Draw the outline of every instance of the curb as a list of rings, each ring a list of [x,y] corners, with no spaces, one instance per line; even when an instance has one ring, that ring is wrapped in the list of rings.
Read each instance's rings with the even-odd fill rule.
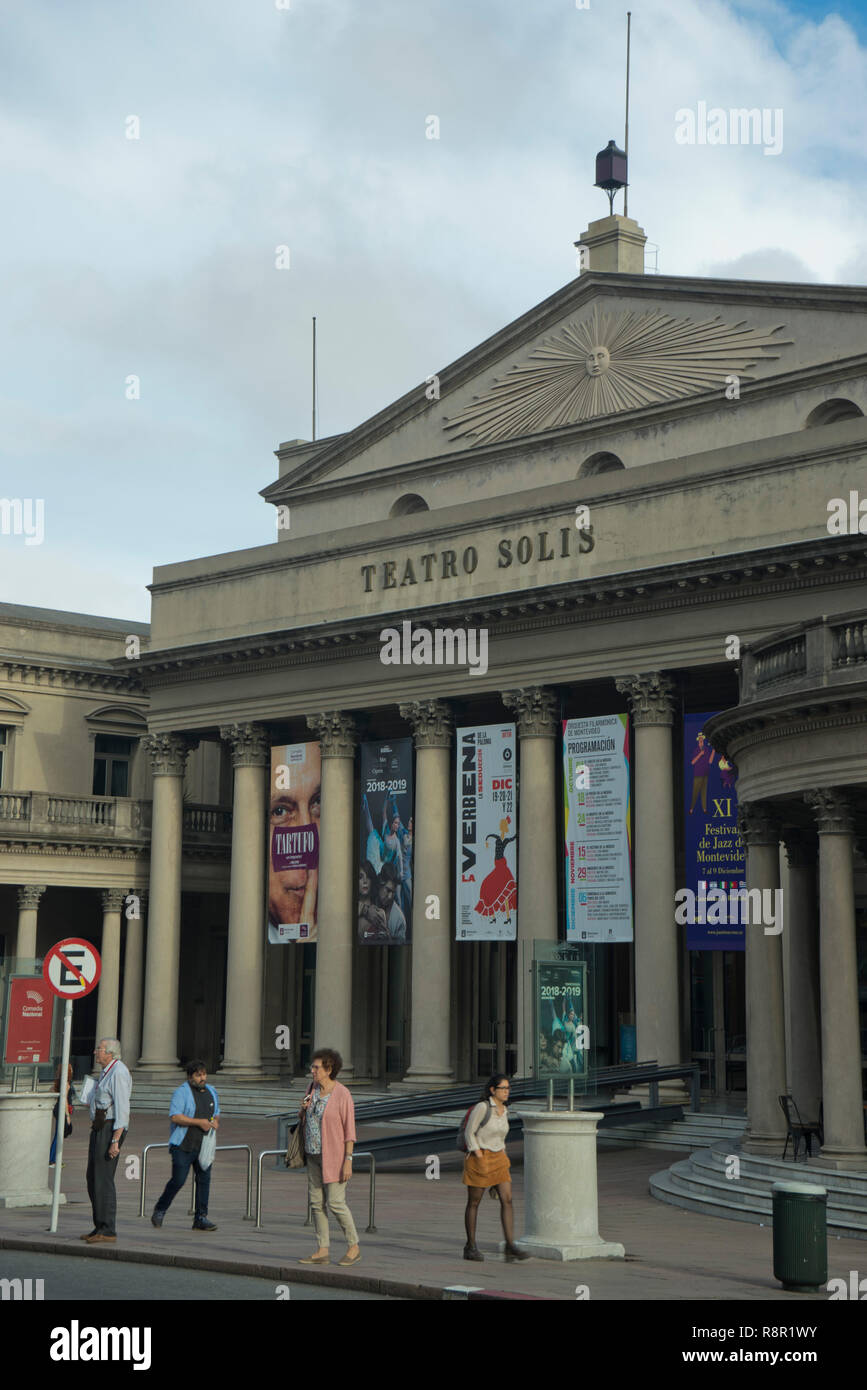
[[[0,1235],[0,1249],[18,1250],[110,1261],[189,1269],[272,1280],[276,1283],[291,1283],[351,1290],[418,1301],[449,1301],[455,1297],[448,1287],[415,1283],[365,1274],[341,1274],[338,1270],[312,1269],[268,1263],[243,1263],[224,1258],[163,1253],[115,1247],[83,1248],[80,1243],[4,1236]],[[499,1300],[526,1299],[549,1301],[536,1296],[493,1290],[475,1290],[458,1296]]]

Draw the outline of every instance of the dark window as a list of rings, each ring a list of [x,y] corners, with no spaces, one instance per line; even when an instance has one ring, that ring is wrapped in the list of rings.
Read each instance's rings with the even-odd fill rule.
[[[124,797],[128,796],[130,764],[134,740],[125,737],[104,735],[97,735],[95,741],[93,785],[92,795]]]

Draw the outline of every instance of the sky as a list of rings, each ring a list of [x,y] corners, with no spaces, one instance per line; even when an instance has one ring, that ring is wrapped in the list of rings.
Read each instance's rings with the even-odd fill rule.
[[[311,434],[311,317],[317,316],[319,437],[351,429],[563,286],[577,274],[573,244],[589,221],[607,214],[606,195],[593,187],[595,154],[613,138],[623,144],[625,0],[355,0],[75,0],[0,0],[0,135],[3,307],[0,355],[0,497],[43,502],[44,537],[0,533],[0,601],[147,621],[153,566],[268,543],[276,538],[275,511],[257,494],[277,477],[276,445]],[[663,274],[867,284],[867,157],[862,133],[867,113],[867,0],[675,0],[632,0],[629,213],[644,227]],[[782,146],[681,144],[676,113],[700,105],[767,109]]]

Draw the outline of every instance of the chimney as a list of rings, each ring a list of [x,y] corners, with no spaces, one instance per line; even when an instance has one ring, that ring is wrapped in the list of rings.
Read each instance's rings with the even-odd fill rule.
[[[612,214],[590,223],[575,245],[581,253],[581,272],[594,271],[644,274],[644,249],[647,239],[646,233],[633,218]]]

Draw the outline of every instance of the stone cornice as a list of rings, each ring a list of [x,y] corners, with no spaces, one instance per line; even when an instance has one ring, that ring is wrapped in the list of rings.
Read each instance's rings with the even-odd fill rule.
[[[867,546],[859,536],[831,537],[739,555],[726,555],[632,572],[502,593],[415,609],[412,620],[428,624],[486,626],[492,634],[523,633],[607,618],[687,608],[824,586],[831,582],[867,582]],[[298,664],[316,664],[379,652],[381,628],[405,619],[405,612],[377,613],[356,621],[325,624],[166,649],[141,658],[141,676],[146,690],[196,679],[212,679],[231,670],[233,676]]]
[[[150,841],[142,844],[92,842],[73,840],[49,840],[38,837],[26,839],[19,837],[12,838],[0,835],[0,854],[45,855],[55,857],[70,857],[86,859],[102,859],[125,860],[147,864],[150,857]],[[193,844],[183,840],[183,862],[198,860],[212,860],[229,862],[230,857],[230,847],[228,843],[211,845]],[[130,889],[140,895],[147,889]]]
[[[95,661],[92,668],[84,670],[48,660],[21,660],[0,654],[0,681],[6,681],[16,686],[31,686],[41,688],[68,690],[72,689],[134,695],[141,695],[143,689],[136,667],[136,676],[124,675],[106,662],[105,669],[100,669],[102,664]],[[124,661],[127,670],[131,664],[120,656],[117,661]]]
[[[716,750],[736,762],[743,751],[766,742],[838,728],[864,727],[867,732],[867,676],[860,688],[848,685],[820,687],[815,690],[743,706],[737,706],[716,716],[705,726],[708,740]]]

